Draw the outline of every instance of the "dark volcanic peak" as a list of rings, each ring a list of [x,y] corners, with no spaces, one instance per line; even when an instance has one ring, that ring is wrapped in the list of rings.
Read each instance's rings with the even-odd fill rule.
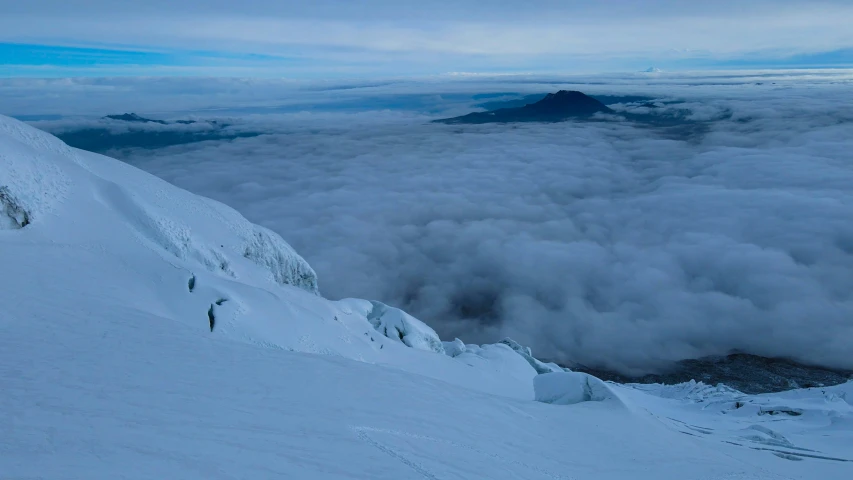
[[[612,110],[599,101],[579,91],[571,91],[561,90],[555,93],[549,93],[541,100],[537,102],[521,108],[530,111],[540,112],[544,114],[577,116],[590,115],[600,112],[611,112]]]
[[[514,108],[506,108],[484,112],[477,112],[462,116],[447,119],[435,120],[438,122],[452,124],[468,123],[472,124],[518,122],[556,122],[563,121],[573,118],[582,118],[589,117],[597,113],[613,113],[613,111],[601,102],[581,92],[561,90],[555,93],[550,93],[537,102]]]
[[[165,125],[167,122],[160,120],[155,120],[142,117],[134,113],[127,113],[119,115],[108,115],[103,118],[109,119],[130,122],[141,123],[156,123]]]

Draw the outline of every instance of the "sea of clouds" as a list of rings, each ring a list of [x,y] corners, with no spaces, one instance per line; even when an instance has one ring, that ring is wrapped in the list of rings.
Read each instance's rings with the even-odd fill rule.
[[[319,274],[323,295],[333,298],[356,297],[375,299],[397,306],[430,323],[446,340],[457,336],[467,342],[493,342],[507,335],[532,347],[539,357],[639,373],[663,369],[676,360],[741,351],[766,356],[783,356],[832,367],[853,368],[853,108],[850,102],[851,74],[841,75],[667,77],[663,74],[643,83],[627,78],[575,86],[590,93],[641,94],[678,103],[615,105],[616,110],[681,117],[689,128],[677,129],[619,121],[499,125],[447,125],[430,123],[438,110],[460,112],[458,98],[447,95],[452,86],[436,81],[387,90],[388,98],[410,98],[417,86],[419,99],[435,98],[431,109],[398,102],[398,108],[329,110],[240,116],[244,129],[265,132],[260,136],[151,149],[125,149],[111,154],[184,188],[229,204],[253,221],[277,231],[307,259]],[[465,91],[544,93],[557,84],[553,78],[514,82],[510,79],[464,81]],[[376,98],[378,86],[368,86],[346,98]],[[338,97],[329,89],[323,101]]]

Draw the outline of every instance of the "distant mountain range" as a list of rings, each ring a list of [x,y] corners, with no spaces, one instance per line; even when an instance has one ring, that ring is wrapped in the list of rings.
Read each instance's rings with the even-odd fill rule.
[[[710,385],[723,384],[745,393],[756,394],[782,391],[799,388],[823,387],[840,384],[853,379],[853,372],[805,365],[787,359],[769,358],[741,353],[736,353],[723,357],[683,360],[677,363],[671,371],[665,373],[643,375],[634,377],[620,374],[609,370],[591,368],[580,365],[569,365],[572,370],[588,373],[602,379],[621,383],[664,384],[676,384],[693,380],[703,382]]]
[[[614,113],[614,111],[598,100],[578,91],[561,90],[555,93],[550,93],[537,102],[514,108],[503,108],[482,112],[476,112],[457,117],[437,120],[434,122],[450,124],[474,124],[520,122],[558,122],[576,118],[586,118],[598,113]]]
[[[107,115],[102,119],[128,123],[128,127],[117,131],[105,124],[58,132],[56,136],[69,145],[73,147],[98,153],[114,152],[111,155],[118,155],[117,150],[137,148],[153,149],[204,141],[229,140],[258,136],[260,132],[228,130],[230,124],[214,120],[186,120],[166,121],[143,117],[135,113],[119,114]],[[155,125],[165,126],[196,125],[192,128],[161,128]],[[141,126],[148,125],[153,128]]]
[[[193,124],[197,122],[193,120],[179,120],[172,122],[170,122],[142,117],[134,113],[123,113],[125,114],[107,115],[103,118],[107,119],[138,123],[155,123],[163,125],[176,124]],[[216,122],[212,120],[211,124],[216,124]]]

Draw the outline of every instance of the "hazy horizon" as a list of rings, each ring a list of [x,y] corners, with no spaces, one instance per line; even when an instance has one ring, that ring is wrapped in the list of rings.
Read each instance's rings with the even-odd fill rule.
[[[25,2],[6,2],[0,5],[0,77],[135,76],[203,76],[282,77],[306,79],[437,75],[455,72],[482,73],[587,73],[632,72],[654,67],[670,71],[759,68],[853,67],[853,32],[849,27],[853,5],[843,0],[754,0],[749,2],[726,0],[708,3],[667,0],[585,2],[553,0],[527,2],[459,0],[373,0],[368,2],[253,0],[239,2],[190,0],[177,3],[163,0],[141,2],[33,0]]]

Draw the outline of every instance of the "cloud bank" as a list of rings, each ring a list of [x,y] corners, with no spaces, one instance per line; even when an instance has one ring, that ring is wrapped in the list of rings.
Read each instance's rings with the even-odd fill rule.
[[[287,239],[316,269],[325,296],[373,298],[400,307],[431,324],[445,338],[459,337],[468,342],[492,342],[506,335],[533,347],[538,356],[635,373],[660,370],[677,360],[740,351],[853,369],[853,116],[846,83],[763,85],[723,85],[706,79],[690,85],[598,85],[599,92],[645,94],[681,101],[658,106],[703,126],[677,137],[659,129],[619,122],[460,126],[428,124],[433,117],[416,112],[306,113],[244,117],[244,121],[269,133],[253,138],[121,153],[125,160],[192,191],[223,201]],[[624,104],[616,107],[627,111],[649,106]]]
[[[740,95],[739,90],[758,83],[779,88],[806,85],[816,86],[853,83],[853,69],[796,69],[792,70],[751,70],[703,72],[623,73],[587,75],[546,75],[536,74],[494,75],[459,73],[411,78],[383,77],[368,79],[298,80],[275,78],[130,77],[33,79],[25,78],[0,78],[0,112],[12,116],[28,115],[101,116],[131,111],[161,119],[189,114],[230,115],[312,112],[355,112],[371,110],[397,110],[449,115],[468,113],[473,106],[487,99],[480,94],[492,93],[488,98],[500,98],[500,93],[543,94],[561,89],[580,90],[592,94],[612,94],[616,88],[622,94],[647,94],[665,97],[686,86],[708,86],[727,87],[728,95]],[[709,89],[694,89],[690,94],[692,98],[715,98],[716,91]],[[746,90],[742,95],[751,95],[753,90]]]

